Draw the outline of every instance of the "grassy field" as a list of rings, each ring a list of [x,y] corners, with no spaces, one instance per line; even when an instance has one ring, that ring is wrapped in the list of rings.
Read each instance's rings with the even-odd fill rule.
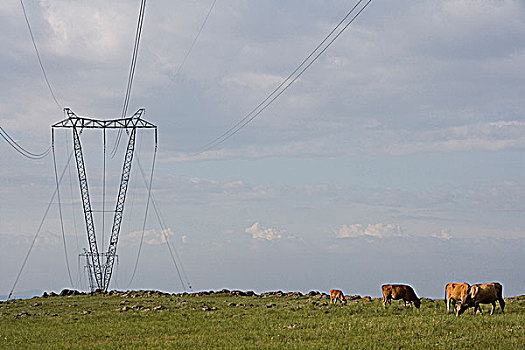
[[[57,296],[0,302],[0,349],[42,348],[47,349],[100,349],[133,348],[210,349],[214,348],[271,349],[292,348],[305,349],[399,349],[422,348],[525,349],[525,296],[508,299],[504,315],[498,307],[494,316],[489,315],[490,305],[484,307],[484,315],[473,315],[471,310],[459,317],[447,313],[443,300],[423,299],[421,309],[417,310],[395,301],[386,311],[378,299],[363,298],[332,306],[324,295],[291,295],[240,296],[230,292],[172,295],[155,292],[127,292],[102,295]]]

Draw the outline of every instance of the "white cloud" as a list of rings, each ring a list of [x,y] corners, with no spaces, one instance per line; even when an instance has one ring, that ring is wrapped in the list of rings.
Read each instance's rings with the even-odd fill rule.
[[[237,180],[235,181],[234,181],[227,183],[223,185],[222,186],[223,189],[232,189],[241,188],[245,186],[245,185],[242,180]]]
[[[490,126],[501,127],[499,128],[511,126],[523,127],[525,126],[525,122],[521,121],[497,121],[499,122],[495,122],[489,123]]]
[[[394,237],[404,237],[408,236],[403,230],[401,226],[397,224],[390,224],[379,223],[375,224],[369,224],[365,226],[361,224],[354,224],[348,225],[344,224],[337,233],[337,238],[369,237],[381,238]]]
[[[251,234],[253,239],[263,239],[269,241],[277,240],[282,238],[282,235],[283,231],[271,228],[264,228],[260,226],[259,222],[255,222],[253,225],[245,229],[245,232]]]
[[[130,25],[136,21],[136,10],[133,5],[120,2],[112,5],[100,0],[92,2],[46,2],[39,4],[42,8],[42,14],[52,32],[50,36],[50,50],[56,55],[83,58],[89,52],[89,59],[104,62],[116,58],[121,59],[124,47],[129,47],[127,40],[131,38],[129,31]]]
[[[170,228],[164,230],[158,231],[154,229],[150,230],[145,230],[144,234],[143,243],[151,245],[158,245],[166,243],[166,237],[170,238],[169,237],[173,235],[173,233]],[[134,231],[125,235],[125,239],[127,243],[136,244],[140,242],[143,231]]]
[[[443,229],[438,233],[431,234],[431,236],[439,239],[446,240],[450,240],[452,237],[451,230],[447,228],[445,229]]]
[[[387,130],[375,132],[376,138],[379,134],[381,143],[372,140],[367,146],[370,153],[402,154],[411,154],[423,152],[441,152],[445,151],[449,152],[464,151],[498,151],[510,149],[525,149],[525,122],[517,120],[510,120],[508,121],[497,121],[456,126],[446,127],[437,130],[407,131],[409,130],[393,132]]]
[[[190,183],[194,185],[204,186],[217,185],[217,181],[215,180],[206,179],[195,177],[191,177],[189,180]]]

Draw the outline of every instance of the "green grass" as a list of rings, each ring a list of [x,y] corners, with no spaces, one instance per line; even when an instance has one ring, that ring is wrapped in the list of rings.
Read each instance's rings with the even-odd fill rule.
[[[459,317],[446,313],[444,301],[423,299],[420,311],[395,301],[386,311],[378,298],[370,302],[365,299],[334,305],[329,304],[327,299],[306,296],[296,298],[288,296],[244,297],[221,293],[201,296],[153,295],[136,292],[127,296],[107,295],[37,298],[0,303],[0,349],[42,348],[47,349],[132,349],[136,348],[209,349],[213,348],[272,349],[288,348],[295,349],[390,349],[431,348],[442,349],[477,348],[525,349],[525,297],[508,299],[504,315],[498,307],[494,316],[489,315],[490,306],[484,306],[484,315],[473,315],[471,310]]]

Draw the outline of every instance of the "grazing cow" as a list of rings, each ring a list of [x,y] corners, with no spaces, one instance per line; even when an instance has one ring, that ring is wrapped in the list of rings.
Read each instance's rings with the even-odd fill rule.
[[[396,284],[388,284],[386,285],[382,285],[381,289],[383,296],[383,306],[386,308],[387,303],[391,304],[391,299],[396,300],[403,299],[405,306],[406,306],[407,301],[410,305],[413,302],[416,308],[420,309],[421,301],[416,295],[412,287],[408,285]]]
[[[455,312],[457,311],[456,302],[460,302],[464,301],[468,291],[470,285],[467,283],[455,282],[451,282],[446,285],[445,290],[445,301],[447,309],[447,313],[451,312],[450,311],[450,306],[451,302]]]
[[[492,304],[491,315],[493,315],[496,307],[496,301],[498,301],[502,310],[502,313],[504,313],[505,302],[502,295],[502,285],[496,281],[491,283],[476,284],[469,287],[466,297],[460,304],[456,314],[458,316],[470,307],[474,305],[474,313],[475,315],[478,309],[482,315],[480,304]]]
[[[335,289],[331,289],[330,292],[330,302],[335,304],[339,298],[340,302],[341,300],[341,303],[346,303],[346,300],[342,291],[340,290]]]

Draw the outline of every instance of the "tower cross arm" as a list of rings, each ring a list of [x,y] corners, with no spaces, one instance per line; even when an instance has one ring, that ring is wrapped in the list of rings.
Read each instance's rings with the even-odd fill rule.
[[[116,129],[125,128],[157,128],[157,126],[141,118],[145,110],[144,109],[140,109],[130,117],[117,119],[99,119],[87,118],[78,116],[68,108],[64,108],[64,111],[67,118],[52,125],[53,128],[91,128],[95,129],[100,128]]]

